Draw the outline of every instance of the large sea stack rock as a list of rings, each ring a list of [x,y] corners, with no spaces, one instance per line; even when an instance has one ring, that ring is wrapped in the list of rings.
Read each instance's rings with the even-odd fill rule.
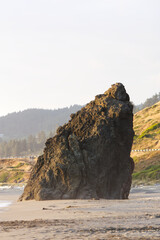
[[[133,161],[130,157],[130,153],[134,134],[133,127],[133,116],[132,112],[133,106],[129,101],[129,97],[124,87],[121,83],[113,84],[110,89],[103,94],[96,96],[94,101],[92,101],[75,114],[71,114],[71,120],[63,126],[58,128],[57,133],[54,137],[47,140],[43,155],[39,157],[37,162],[32,172],[23,194],[19,200],[28,200],[33,199],[38,200],[61,199],[73,199],[77,198],[82,199],[95,198],[118,199],[124,199],[128,198],[131,185],[131,177],[134,166]]]

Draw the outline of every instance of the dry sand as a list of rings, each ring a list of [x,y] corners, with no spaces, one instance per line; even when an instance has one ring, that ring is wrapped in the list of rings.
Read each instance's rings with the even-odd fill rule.
[[[41,239],[45,240],[54,239],[119,239],[126,239],[145,239],[160,240],[160,193],[154,188],[132,189],[129,200],[106,200],[102,199],[98,200],[63,200],[41,201],[37,202],[33,201],[18,202],[16,201],[21,193],[20,191],[13,194],[13,190],[6,193],[0,193],[0,200],[12,200],[13,204],[0,213],[0,239],[12,240],[33,239]]]

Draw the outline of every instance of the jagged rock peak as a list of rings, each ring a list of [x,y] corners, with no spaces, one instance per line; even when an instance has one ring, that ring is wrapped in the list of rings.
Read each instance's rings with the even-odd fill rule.
[[[34,199],[38,200],[57,199],[93,198],[122,199],[128,198],[131,185],[131,176],[133,171],[134,165],[133,161],[130,157],[130,153],[132,145],[134,133],[133,128],[133,122],[132,105],[129,101],[129,97],[124,87],[121,83],[116,83],[107,91],[103,94],[96,96],[94,101],[92,101],[75,114],[72,114],[70,121],[66,124],[58,128],[57,133],[54,137],[47,140],[43,155],[39,157],[37,162],[32,172],[29,180],[20,199],[25,200]]]
[[[117,84],[113,84],[111,88],[105,92],[105,94],[107,97],[111,97],[120,101],[127,101],[131,100],[129,98],[129,96],[126,92],[125,88],[122,83],[115,83]]]

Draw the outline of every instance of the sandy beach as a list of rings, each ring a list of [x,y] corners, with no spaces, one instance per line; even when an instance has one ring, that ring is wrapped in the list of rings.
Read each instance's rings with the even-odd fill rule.
[[[54,239],[125,239],[152,239],[156,240],[160,239],[160,186],[156,187],[149,187],[133,188],[131,192],[128,200],[107,200],[103,199],[97,200],[93,199],[89,200],[63,200],[41,201],[31,201],[17,202],[17,200],[22,192],[22,191],[7,190],[0,193],[0,200],[7,200],[12,201],[12,204],[0,212],[0,240],[4,239],[8,240],[12,239],[41,239],[45,240]]]

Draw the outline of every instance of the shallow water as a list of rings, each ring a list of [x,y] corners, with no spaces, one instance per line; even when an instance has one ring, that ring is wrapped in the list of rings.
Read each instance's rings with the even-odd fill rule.
[[[3,208],[4,208],[9,206],[12,202],[13,201],[2,200],[4,201],[0,200],[0,211],[2,207]]]
[[[24,190],[24,186],[20,187],[21,186],[13,186],[15,187],[7,185],[5,186],[0,186],[0,211],[1,211],[6,208],[10,205],[11,205],[13,201],[9,199],[8,198],[9,195],[16,196],[21,195],[22,191]]]
[[[130,193],[130,194],[135,193],[142,193],[149,194],[156,193],[160,193],[160,184],[155,184],[157,185],[146,185],[148,186],[141,185],[136,187],[132,187]]]
[[[24,188],[24,186],[17,186],[3,185],[5,186],[0,186],[0,192],[3,191],[7,190],[11,190],[11,189],[16,191],[19,190],[23,190]]]
[[[22,193],[24,189],[24,186],[9,186],[5,185],[7,186],[0,186],[0,211],[1,211],[5,208],[12,204],[12,201],[11,201],[7,199],[8,195],[15,195],[20,196]],[[144,186],[144,185],[133,187],[131,189],[130,193],[129,198],[132,198],[132,195],[136,193],[141,193],[145,194],[146,197],[148,197],[154,193],[160,193],[160,184],[155,184],[157,185]],[[2,197],[3,195],[3,199],[2,201]],[[6,199],[4,199],[5,197],[6,195]]]

